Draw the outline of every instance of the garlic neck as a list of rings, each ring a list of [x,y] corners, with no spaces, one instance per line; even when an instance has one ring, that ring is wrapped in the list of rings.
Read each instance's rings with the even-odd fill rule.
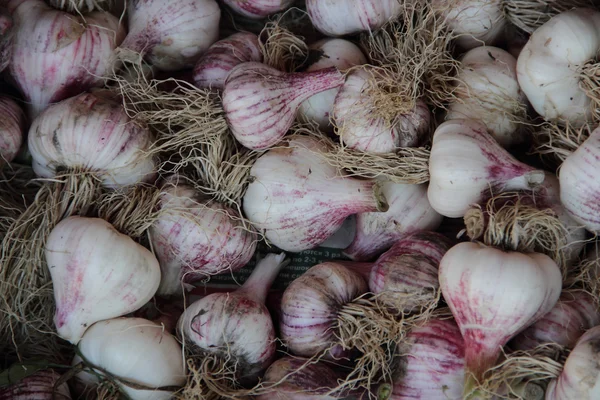
[[[290,87],[290,94],[292,97],[291,101],[298,106],[304,101],[316,94],[331,89],[341,86],[344,82],[345,79],[338,69],[334,67],[333,67],[311,72],[299,73],[293,73],[288,76]]]
[[[285,253],[279,254],[268,254],[258,262],[249,278],[246,281],[237,291],[237,293],[243,293],[257,300],[262,304],[265,304],[268,292],[271,286],[284,264]]]
[[[504,184],[504,190],[532,190],[537,188],[544,182],[545,176],[544,172],[540,170],[535,170],[531,170],[513,178],[507,180]]]

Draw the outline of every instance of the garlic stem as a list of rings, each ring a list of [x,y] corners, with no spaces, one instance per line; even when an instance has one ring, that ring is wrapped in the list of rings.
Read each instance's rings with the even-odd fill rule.
[[[285,263],[283,262],[285,258],[285,253],[275,254],[270,253],[258,262],[250,276],[238,291],[238,292],[243,292],[263,304],[266,302],[266,299],[269,289]]]

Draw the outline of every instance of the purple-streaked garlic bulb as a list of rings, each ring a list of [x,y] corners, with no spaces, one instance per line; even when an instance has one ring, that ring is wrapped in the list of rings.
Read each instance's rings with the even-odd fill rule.
[[[335,67],[342,71],[354,66],[366,64],[367,62],[366,58],[358,46],[348,40],[333,38],[329,38],[315,42],[309,46],[309,51],[313,52],[320,57],[306,69],[309,72],[315,71],[331,67]],[[314,95],[302,103],[298,111],[298,117],[303,120],[316,122],[321,130],[325,132],[332,131],[333,128],[330,122],[330,116],[332,115],[334,103],[339,89],[335,88]]]
[[[150,228],[152,246],[161,266],[161,283],[157,293],[164,295],[183,294],[182,284],[187,284],[217,274],[237,271],[249,262],[256,248],[257,237],[255,233],[245,228],[237,211],[212,200],[204,198],[191,186],[184,184],[167,182],[161,195],[159,216]]]
[[[266,237],[272,244],[286,251],[297,252],[315,247],[322,243],[340,228],[347,216],[361,212],[384,211],[388,208],[378,182],[361,180],[344,176],[341,172],[324,161],[319,152],[327,150],[321,142],[311,137],[295,137],[289,141],[288,147],[272,149],[257,159],[250,172],[251,181],[243,198],[243,208],[245,216],[258,228],[264,231]]]
[[[255,381],[260,373],[266,369],[274,359],[276,347],[274,326],[270,315],[265,305],[268,290],[282,267],[285,253],[278,254],[268,254],[258,262],[252,274],[240,288],[232,292],[211,294],[193,303],[185,310],[178,323],[178,330],[181,338],[201,354],[212,354],[229,360],[236,368],[236,378],[241,382]]]
[[[254,61],[258,62],[262,61],[262,55],[259,44],[259,39],[255,34],[248,32],[240,32],[232,35],[213,44],[198,60],[193,71],[193,80],[195,85],[200,88],[207,88],[211,89],[222,90],[224,86],[226,78],[232,69],[239,64],[246,62]]]
[[[451,218],[463,217],[471,205],[484,200],[490,191],[529,190],[539,187],[545,177],[544,172],[520,162],[499,145],[497,141],[489,134],[485,125],[476,120],[450,120],[439,125],[434,134],[429,164],[430,180],[428,188],[428,198],[431,205],[441,215]]]
[[[281,303],[282,316],[280,324],[281,338],[292,353],[299,356],[310,357],[328,349],[332,349],[336,342],[336,333],[334,329],[338,319],[338,314],[344,306],[368,291],[367,284],[360,274],[335,262],[326,262],[314,266],[292,282],[285,291]]]
[[[535,253],[526,254],[514,252],[506,252],[474,242],[466,242],[455,245],[442,258],[439,269],[439,279],[443,297],[449,306],[465,341],[466,378],[465,395],[472,392],[487,370],[495,365],[503,347],[509,340],[541,318],[553,308],[560,296],[562,284],[561,272],[555,262],[546,255]]]
[[[250,149],[267,149],[280,141],[290,128],[296,116],[296,112],[303,101],[318,93],[341,86],[344,81],[343,75],[334,67],[311,72],[293,73],[285,73],[263,64],[255,62],[247,62],[234,67],[226,79],[222,97],[227,120],[232,133],[241,144]]]
[[[0,167],[6,163],[10,162],[16,157],[20,150],[24,138],[25,120],[25,114],[18,104],[12,99],[4,95],[0,95],[0,115],[2,116],[0,120]]]
[[[233,9],[238,14],[254,19],[261,19],[286,9],[291,6],[294,0],[223,0],[223,2]]]
[[[9,12],[6,8],[0,7],[0,72],[4,71],[7,67],[11,59],[13,50],[15,30],[13,20]]]
[[[598,350],[600,346],[600,326],[597,326],[585,332],[579,339],[567,358],[560,376],[550,382],[546,391],[545,400],[594,400],[600,398],[600,370],[598,366],[600,362],[600,353]]]
[[[427,196],[427,184],[400,184],[387,181],[383,185],[383,193],[389,205],[387,212],[379,212],[359,213],[356,217],[356,232],[353,242],[344,250],[344,254],[354,260],[367,261],[375,257],[388,248],[399,239],[408,233],[421,230],[436,230],[441,224],[443,217],[430,206]]]
[[[52,369],[45,369],[36,372],[26,377],[11,385],[0,387],[0,400],[71,400],[72,398],[67,383],[65,382],[55,388],[55,385],[62,376]]]
[[[350,72],[344,84],[340,89],[334,103],[333,118],[338,133],[343,141],[348,147],[370,153],[390,153],[401,147],[415,147],[421,144],[430,131],[431,113],[425,102],[421,99],[416,100],[414,108],[406,114],[398,113],[391,118],[378,115],[378,111],[381,105],[377,103],[369,95],[369,89],[379,72],[371,67],[364,67]]]
[[[15,37],[9,71],[15,85],[23,94],[27,103],[30,119],[34,118],[50,104],[74,96],[91,88],[103,85],[105,77],[116,67],[117,59],[114,54],[114,49],[123,41],[124,29],[117,17],[105,12],[92,12],[84,17],[53,9],[42,0],[26,0],[18,2],[12,1],[10,5],[15,26]]]
[[[83,359],[94,372],[80,372],[76,377],[77,384],[92,388],[99,383],[101,376],[108,372],[119,388],[130,400],[168,400],[173,398],[174,390],[186,383],[186,371],[182,349],[176,338],[165,330],[163,326],[142,318],[116,318],[95,323],[88,329],[78,345],[78,352],[73,361],[73,365],[79,364]],[[129,381],[137,386],[128,385]]]
[[[432,319],[420,327],[414,328],[398,346],[398,353],[400,360],[394,381],[393,390],[390,400],[426,399],[431,400],[461,400],[463,396],[463,391],[465,371],[465,345],[459,329],[455,321],[451,319]]]
[[[342,36],[348,34],[364,31],[372,31],[381,27],[390,20],[394,19],[401,14],[402,8],[402,4],[397,0],[336,0],[332,1],[314,0],[306,0],[306,8],[313,25],[321,32],[329,36]]]
[[[127,3],[128,27],[129,31],[120,48],[138,53],[143,55],[145,59],[157,69],[165,71],[175,71],[194,66],[200,55],[218,40],[218,31],[221,12],[216,0],[182,0],[178,1],[148,0],[134,0]]]
[[[98,321],[121,316],[137,310],[153,297],[160,282],[160,270],[159,263],[151,252],[128,237],[120,233],[110,224],[102,219],[73,216],[65,219],[56,225],[47,239],[45,251],[46,260],[52,279],[56,310],[54,320],[57,331],[60,337],[76,345],[88,327]]]
[[[437,303],[439,291],[438,267],[442,258],[451,246],[450,241],[443,236],[434,232],[423,231],[413,233],[398,241],[387,251],[376,260],[371,269],[368,282],[370,291],[378,295],[381,302],[394,309],[406,313],[410,313],[433,307]]]
[[[551,310],[535,323],[527,328],[513,339],[510,344],[511,348],[517,350],[531,350],[540,345],[550,343],[554,343],[567,348],[572,348],[583,333],[589,329],[600,324],[600,312],[598,311],[593,297],[584,291],[580,290],[563,291],[559,300]]]
[[[315,363],[307,359],[287,356],[274,362],[266,371],[263,378],[263,385],[268,388],[264,394],[257,396],[257,400],[269,400],[273,399],[284,400],[335,400],[341,398],[336,395],[334,390],[338,385],[338,379],[342,378],[333,368],[322,362]]]
[[[446,118],[450,120],[455,119],[477,119],[486,125],[490,133],[502,146],[506,148],[524,141],[524,133],[519,125],[525,121],[527,108],[525,95],[521,91],[517,80],[516,65],[517,61],[511,54],[497,47],[485,46],[475,48],[465,53],[461,60],[461,68],[457,78],[458,82],[457,88],[454,92],[456,98],[449,106]]]
[[[69,169],[84,172],[94,172],[101,179],[104,186],[114,188],[153,180],[155,176],[155,162],[148,152],[154,140],[148,127],[138,122],[133,122],[128,116],[120,101],[105,96],[103,92],[82,94],[52,105],[33,121],[29,131],[28,144],[33,160],[33,169],[38,176],[48,178],[55,176],[61,169]]]

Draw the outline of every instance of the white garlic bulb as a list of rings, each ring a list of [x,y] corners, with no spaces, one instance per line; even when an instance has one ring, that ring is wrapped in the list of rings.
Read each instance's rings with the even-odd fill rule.
[[[82,357],[78,355],[73,359],[73,365],[80,363],[83,359],[91,364],[90,367],[98,367],[112,375],[120,389],[132,400],[170,400],[173,396],[173,390],[156,390],[160,388],[184,386],[186,380],[186,372],[182,348],[175,338],[160,325],[142,318],[117,318],[98,322],[88,329],[78,345],[78,350]],[[92,386],[100,381],[96,374],[102,375],[102,371],[94,370],[95,374],[83,372],[77,375],[75,379],[85,384]],[[149,388],[145,389],[133,388],[122,381],[134,383]]]
[[[87,328],[97,321],[121,316],[137,310],[154,296],[160,282],[160,268],[157,260],[151,252],[128,237],[120,233],[110,224],[102,219],[73,216],[65,219],[56,225],[47,238],[45,253],[46,261],[51,274],[56,305],[55,324],[60,337],[74,344],[78,343]]]
[[[102,181],[104,186],[112,188],[150,181],[155,178],[155,162],[148,154],[153,138],[147,126],[131,120],[120,102],[105,96],[103,92],[86,93],[73,97],[51,106],[33,121],[29,131],[28,144],[33,160],[33,169],[38,176],[47,178],[55,176],[58,170],[65,168],[84,172],[94,172]]]
[[[488,46],[483,46],[467,51],[461,61],[461,69],[457,78],[459,82],[455,94],[457,99],[449,105],[446,119],[475,119],[484,123],[493,137],[505,148],[520,143],[524,140],[523,134],[519,129],[520,124],[526,117],[526,99],[518,84],[516,70],[516,59],[509,53],[499,48]]]
[[[343,71],[353,66],[367,64],[366,58],[358,46],[348,40],[333,38],[328,38],[316,42],[310,45],[309,50],[319,55],[317,61],[308,67],[307,71],[314,71],[327,68],[334,66]],[[333,106],[339,89],[335,88],[313,95],[302,103],[298,111],[298,118],[307,121],[315,121],[323,132],[330,132],[333,128],[330,123],[330,117],[333,112]]]
[[[24,112],[14,100],[4,95],[0,95],[0,167],[5,163],[11,162],[17,155],[20,150],[24,136],[25,118]]]

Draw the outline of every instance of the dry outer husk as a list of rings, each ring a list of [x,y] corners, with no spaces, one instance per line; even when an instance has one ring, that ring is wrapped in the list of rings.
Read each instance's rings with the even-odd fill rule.
[[[552,168],[557,169],[567,157],[575,151],[590,135],[594,128],[594,126],[586,124],[580,127],[576,127],[566,121],[560,122],[547,122],[540,125],[534,131],[532,153],[539,155],[543,162]]]
[[[593,120],[596,124],[600,121],[600,64],[595,60],[590,60],[589,62],[583,65],[580,69],[580,80],[579,85],[586,95],[591,101],[592,116]]]

